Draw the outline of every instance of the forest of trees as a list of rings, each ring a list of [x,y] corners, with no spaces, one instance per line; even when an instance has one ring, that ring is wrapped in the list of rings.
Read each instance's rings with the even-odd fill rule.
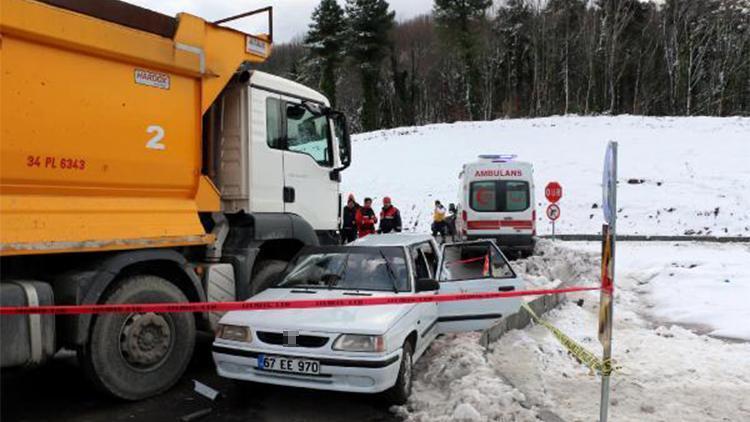
[[[313,14],[310,28],[302,40],[275,46],[272,58],[263,68],[321,90],[349,117],[353,131],[441,122],[566,114],[726,115],[750,115],[750,0],[666,0],[655,3],[637,0],[465,0],[435,0],[431,14],[398,23],[386,0],[347,0],[343,8],[334,0],[322,0]]]

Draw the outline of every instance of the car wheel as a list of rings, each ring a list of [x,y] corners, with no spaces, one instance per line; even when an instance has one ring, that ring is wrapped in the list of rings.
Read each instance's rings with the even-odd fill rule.
[[[260,262],[254,270],[254,274],[251,281],[251,295],[255,295],[270,287],[279,275],[288,266],[286,261],[270,259]]]
[[[404,344],[402,350],[402,357],[396,384],[385,392],[385,398],[390,404],[401,405],[406,403],[411,393],[413,373],[413,349],[411,343],[407,341]]]
[[[171,388],[183,374],[192,356],[196,337],[195,319],[192,313],[113,313],[97,315],[93,322],[89,340],[79,351],[79,357],[87,375],[97,388],[116,397],[127,400],[138,400],[159,394]],[[174,285],[162,278],[149,275],[140,275],[123,279],[111,294],[106,297],[105,304],[150,303],[188,302],[186,296]]]

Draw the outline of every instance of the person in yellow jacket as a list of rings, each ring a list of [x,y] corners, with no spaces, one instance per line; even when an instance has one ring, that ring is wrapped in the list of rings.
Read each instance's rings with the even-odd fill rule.
[[[433,236],[437,236],[439,234],[444,237],[446,230],[446,221],[445,223],[446,212],[445,208],[438,199],[436,200],[433,214],[432,233]]]

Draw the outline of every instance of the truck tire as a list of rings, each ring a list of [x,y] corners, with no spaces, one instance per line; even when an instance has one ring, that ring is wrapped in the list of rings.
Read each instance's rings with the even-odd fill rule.
[[[78,352],[86,374],[97,388],[116,397],[127,400],[138,400],[159,394],[171,388],[183,374],[192,356],[196,336],[195,319],[192,313],[168,313],[116,314],[99,314],[93,322],[89,340]],[[122,280],[105,300],[105,304],[187,302],[185,295],[174,285],[162,278],[150,275],[137,275]]]
[[[275,281],[277,276],[286,268],[287,262],[280,260],[271,259],[260,262],[255,268],[253,277],[251,281],[251,295],[255,295],[266,289]]]
[[[412,385],[413,367],[413,363],[412,359],[413,355],[412,345],[408,340],[403,344],[402,357],[398,375],[395,385],[384,393],[384,397],[389,404],[402,405],[406,403],[411,393]]]

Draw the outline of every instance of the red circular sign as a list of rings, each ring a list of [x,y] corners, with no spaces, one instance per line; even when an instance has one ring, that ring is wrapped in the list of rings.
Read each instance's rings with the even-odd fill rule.
[[[545,195],[548,201],[552,203],[556,203],[561,199],[562,195],[562,186],[558,182],[554,181],[553,182],[549,182],[545,188]]]
[[[559,219],[561,212],[560,207],[556,204],[552,203],[554,204],[549,204],[549,205],[546,210],[546,214],[549,219],[553,221]]]

